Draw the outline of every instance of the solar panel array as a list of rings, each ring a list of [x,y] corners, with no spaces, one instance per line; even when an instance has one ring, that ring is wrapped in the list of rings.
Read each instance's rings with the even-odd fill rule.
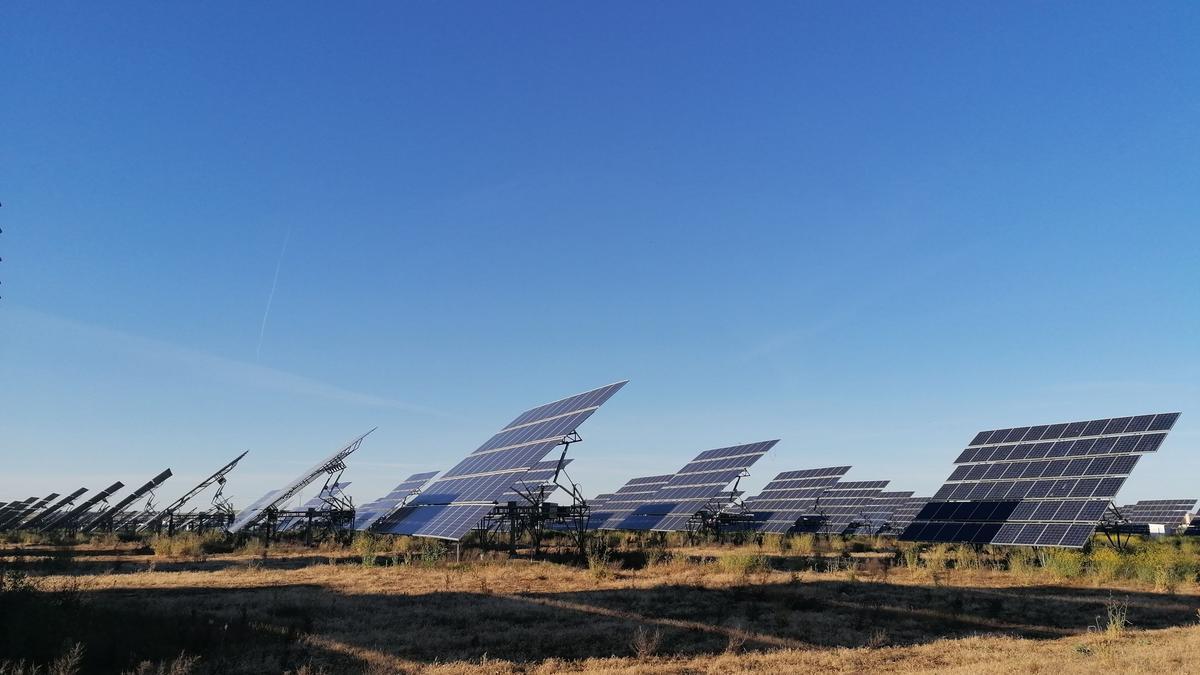
[[[357,508],[354,526],[354,530],[366,530],[370,528],[380,519],[401,506],[405,501],[419,492],[438,472],[433,471],[414,474],[408,477],[383,497]]]
[[[21,501],[16,501],[8,503],[2,512],[0,510],[0,529],[9,529],[16,526],[34,514],[40,509],[45,507],[45,504],[59,496],[55,492],[41,500],[31,497]]]
[[[757,532],[783,534],[791,531],[802,516],[813,515],[818,498],[825,490],[837,483],[841,476],[845,475],[851,467],[842,466],[782,472],[769,482],[758,495],[746,500],[745,508],[753,514],[754,522],[752,526]]]
[[[344,460],[361,446],[364,439],[376,429],[371,429],[339,449],[305,473],[300,475],[283,488],[269,492],[249,507],[240,512],[228,529],[232,534],[254,525],[262,519],[268,510],[277,508],[322,475],[336,473],[345,467]]]
[[[306,512],[310,509],[318,513],[331,511],[331,502],[345,501],[347,499],[344,492],[351,484],[351,482],[336,482],[330,485],[324,485],[318,494],[300,506],[297,510]],[[277,532],[284,532],[294,529],[304,523],[306,516],[287,516],[276,525]]]
[[[672,478],[672,473],[663,475],[651,476],[633,478],[597,506],[594,501],[591,505],[591,526],[598,529],[616,529],[618,524],[630,516],[635,509],[653,499],[654,495]]]
[[[1161,524],[1171,528],[1177,528],[1185,524],[1187,515],[1195,508],[1197,503],[1197,499],[1184,499],[1180,500],[1143,500],[1131,505],[1122,506],[1118,509],[1121,515],[1127,522],[1137,524]]]
[[[124,487],[123,482],[117,481],[94,495],[73,509],[56,517],[50,518],[41,524],[41,531],[46,531],[57,528],[70,528],[94,506],[104,501],[110,496]]]
[[[1176,413],[1157,414],[979,432],[954,463],[959,465],[900,537],[906,540],[1012,545],[1080,547],[1089,541],[1101,517],[1142,454],[1156,451],[1180,414]]]
[[[563,442],[606,401],[624,385],[623,381],[537,407],[524,412],[434,483],[413,501],[379,522],[378,527],[382,532],[459,540],[474,528],[494,507],[503,494],[511,488],[516,480]]]
[[[33,529],[42,525],[50,519],[56,517],[61,510],[73,504],[82,495],[89,490],[82,487],[37,513],[31,514],[24,521],[20,523],[21,527],[27,529]]]
[[[912,522],[918,514],[931,499],[928,497],[909,497],[904,503],[897,507],[892,514],[887,527],[876,534],[884,535],[897,535],[904,531]]]
[[[709,450],[701,453],[657,490],[651,498],[610,529],[652,531],[681,531],[686,530],[691,519],[702,511],[719,511],[728,504],[721,499],[727,487],[776,444],[777,440],[762,442]]]
[[[819,519],[809,524],[800,524],[798,530],[830,535],[839,535],[845,533],[852,525],[866,520],[864,510],[870,506],[890,481],[857,481],[839,482],[822,492],[816,507]]]
[[[861,511],[861,519],[856,521],[846,532],[851,534],[874,535],[890,528],[893,516],[898,509],[907,504],[914,492],[881,491],[877,494],[872,501],[864,505]]]

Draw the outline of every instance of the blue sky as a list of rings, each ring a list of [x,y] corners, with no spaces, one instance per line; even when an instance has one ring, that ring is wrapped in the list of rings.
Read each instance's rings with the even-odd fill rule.
[[[930,494],[949,473],[956,453],[980,429],[1174,410],[1185,413],[1160,454],[1143,460],[1121,499],[1200,496],[1200,42],[1200,9],[1192,4],[925,4],[755,3],[751,6],[677,3],[361,4],[346,8],[291,3],[121,4],[6,3],[0,11],[0,457],[0,501],[119,480],[137,486],[168,465],[178,474],[160,493],[168,499],[248,447],[228,490],[242,506],[376,424],[347,474],[358,502],[375,498],[412,471],[448,468],[524,408],[624,378],[632,382],[585,426],[572,473],[590,495],[615,488],[631,476],[672,471],[701,449],[781,437],[746,485],[754,490],[778,471],[850,463],[852,479],[891,479],[893,488]]]

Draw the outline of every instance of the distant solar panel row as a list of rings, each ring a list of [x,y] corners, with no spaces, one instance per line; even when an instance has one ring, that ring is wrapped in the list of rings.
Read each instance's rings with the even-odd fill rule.
[[[782,472],[769,482],[757,496],[746,500],[744,507],[754,515],[753,529],[761,533],[784,534],[790,532],[804,516],[814,514],[817,501],[823,492],[837,483],[841,476],[849,471],[849,465],[796,471]]]
[[[1091,537],[1098,522],[1142,454],[1157,451],[1179,413],[1158,414],[980,432],[954,462],[959,465],[900,537],[909,540],[1076,547],[1083,546]]]
[[[458,540],[472,530],[518,482],[521,477],[568,437],[584,421],[626,383],[620,382],[531,409],[521,414],[408,504],[380,520],[376,527],[382,532]]]

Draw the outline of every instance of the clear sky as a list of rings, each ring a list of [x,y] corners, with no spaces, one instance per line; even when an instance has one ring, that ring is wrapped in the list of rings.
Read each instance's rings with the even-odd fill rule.
[[[1120,498],[1200,497],[1200,7],[1193,3],[723,3],[257,3],[3,3],[0,16],[0,501],[122,480],[137,486],[168,465],[177,473],[160,494],[170,499],[244,449],[251,450],[228,487],[241,507],[376,424],[346,475],[359,502],[373,499],[413,471],[449,468],[524,408],[624,378],[632,381],[584,426],[572,473],[588,494],[611,490],[632,476],[673,471],[701,449],[781,437],[746,485],[754,490],[778,471],[852,463],[851,480],[891,479],[893,488],[930,494],[950,472],[955,454],[981,429],[1175,410],[1185,413],[1159,454],[1142,461]]]

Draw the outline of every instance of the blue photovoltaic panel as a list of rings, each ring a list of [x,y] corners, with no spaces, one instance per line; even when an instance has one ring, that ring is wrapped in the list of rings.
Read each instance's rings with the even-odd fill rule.
[[[1164,413],[978,432],[968,447],[959,454],[952,474],[900,537],[907,540],[1012,545],[1080,547],[1089,541],[1104,512],[1142,454],[1157,451],[1180,414]]]
[[[871,502],[864,505],[861,510],[861,519],[852,524],[848,530],[849,534],[870,535],[875,535],[891,529],[894,515],[897,510],[905,506],[913,495],[911,491],[903,492],[885,491],[877,494]]]
[[[1197,503],[1197,499],[1182,499],[1178,500],[1143,500],[1131,505],[1119,507],[1120,516],[1128,523],[1141,525],[1160,524],[1171,530],[1183,526],[1189,513],[1195,508]]]
[[[816,517],[798,526],[797,530],[813,532],[829,535],[842,535],[856,525],[869,522],[865,512],[877,498],[889,481],[855,481],[847,482],[839,481],[821,494],[816,506]]]
[[[379,520],[375,528],[382,532],[458,540],[471,531],[528,470],[538,464],[556,447],[567,440],[579,425],[624,385],[623,381],[531,409],[520,415],[425,490],[409,504]],[[483,515],[475,517],[482,509]]]
[[[356,509],[354,530],[367,530],[381,518],[402,505],[409,498],[420,491],[423,486],[439,472],[435,471],[415,474],[408,477],[383,497]]]
[[[739,477],[779,441],[767,441],[705,451],[674,475],[646,502],[634,509],[633,513],[608,529],[679,531],[686,529],[691,519],[702,511],[723,509],[728,502],[718,503],[729,484]]]
[[[824,491],[835,484],[851,467],[842,466],[784,472],[779,474],[763,488],[759,495],[746,500],[745,509],[752,513],[753,520],[752,529],[766,533],[784,534],[790,532],[801,518],[814,513],[817,500]]]
[[[604,502],[604,509],[599,512],[593,509],[590,520],[591,527],[598,529],[614,529],[638,507],[651,500],[661,487],[665,485],[672,478],[672,474],[633,478]]]

